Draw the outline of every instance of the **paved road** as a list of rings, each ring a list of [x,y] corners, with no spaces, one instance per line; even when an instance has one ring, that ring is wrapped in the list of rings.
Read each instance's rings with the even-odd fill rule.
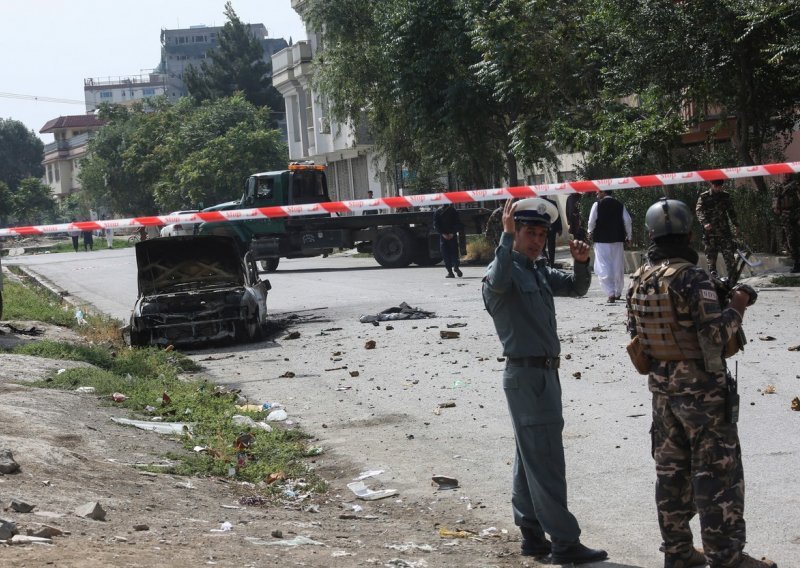
[[[273,285],[268,305],[275,316],[292,311],[327,319],[296,325],[302,338],[198,351],[196,360],[230,353],[236,357],[202,362],[219,382],[241,387],[256,401],[284,402],[291,418],[313,435],[326,450],[316,464],[329,468],[336,488],[362,470],[386,469],[372,485],[399,489],[403,502],[419,509],[420,517],[451,525],[459,518],[478,528],[493,526],[513,530],[509,504],[513,440],[500,382],[500,347],[479,296],[482,267],[466,267],[464,279],[445,280],[442,267],[383,270],[369,258],[302,259],[282,260],[279,272],[267,275]],[[624,353],[623,306],[606,304],[595,282],[585,299],[556,299],[564,363],[561,372],[566,422],[565,437],[571,506],[582,526],[586,544],[607,547],[612,559],[604,566],[649,568],[662,564],[653,498],[654,472],[649,453],[649,396],[642,378],[634,373]],[[740,426],[747,484],[748,549],[756,555],[769,555],[783,567],[800,565],[800,494],[797,477],[800,466],[800,412],[790,411],[790,400],[800,394],[799,353],[787,349],[800,343],[797,309],[800,289],[764,291],[745,322],[752,343],[738,358],[742,404]],[[132,251],[102,251],[14,259],[117,317],[127,317],[134,300],[135,288]],[[375,313],[403,302],[438,313],[436,319],[394,322],[376,327],[358,322],[359,315]],[[460,491],[437,493],[429,486],[432,474],[454,475],[462,482]],[[441,340],[438,334],[448,324],[466,324],[457,340]],[[453,400],[457,406],[434,413],[438,403]],[[774,385],[777,394],[761,395],[768,384]],[[363,349],[368,339],[376,340],[376,349]],[[296,374],[292,379],[281,377],[287,370]]]

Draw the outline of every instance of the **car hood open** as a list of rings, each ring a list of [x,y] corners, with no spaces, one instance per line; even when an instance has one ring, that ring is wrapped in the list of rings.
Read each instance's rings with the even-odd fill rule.
[[[138,271],[138,291],[140,296],[196,290],[220,286],[236,286],[245,284],[245,278],[239,252],[234,240],[229,237],[213,235],[184,236],[152,239],[137,243],[135,248]]]

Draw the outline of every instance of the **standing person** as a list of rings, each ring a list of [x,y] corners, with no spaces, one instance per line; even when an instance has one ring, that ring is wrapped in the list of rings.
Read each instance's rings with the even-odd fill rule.
[[[509,199],[503,210],[503,232],[492,263],[487,268],[482,293],[486,309],[492,317],[506,357],[503,385],[515,434],[516,454],[513,472],[512,505],[515,524],[519,526],[522,534],[522,556],[550,556],[551,563],[560,564],[596,562],[607,558],[606,551],[590,549],[579,542],[580,530],[577,520],[568,509],[562,432],[564,424],[562,412],[561,389],[558,372],[560,349],[553,296],[581,296],[588,290],[591,279],[588,264],[590,247],[582,241],[570,241],[569,246],[574,262],[574,275],[550,268],[541,257],[551,224],[558,215],[558,210],[550,203],[540,198],[530,198],[514,203]]]
[[[594,243],[595,256],[594,269],[600,284],[607,296],[607,300],[610,304],[620,299],[624,288],[624,244],[630,244],[632,237],[632,223],[630,215],[624,205],[612,196],[612,191],[603,191],[598,194],[598,200],[592,206],[588,222],[588,232]]]
[[[78,252],[79,246],[79,239],[81,235],[81,231],[75,228],[68,231],[71,238],[73,247],[75,252]],[[73,218],[71,222],[74,223],[77,221]]]
[[[738,223],[736,214],[730,194],[724,190],[724,180],[712,180],[708,190],[700,194],[695,208],[698,220],[703,228],[703,240],[705,248],[707,268],[712,275],[717,276],[716,266],[718,255],[721,251],[726,266],[727,274],[731,275],[735,270],[735,262],[733,237],[738,231]]]
[[[440,234],[440,250],[447,272],[446,278],[454,278],[453,270],[461,278],[463,274],[460,268],[460,255],[459,248],[458,233],[463,231],[464,227],[460,220],[458,212],[449,202],[436,210],[434,214],[434,229]]]
[[[648,387],[652,394],[652,451],[657,473],[655,496],[666,568],[684,568],[709,565],[713,568],[776,568],[775,563],[766,559],[759,561],[745,554],[744,485],[740,443],[733,413],[726,411],[726,400],[733,403],[729,389],[732,385],[722,354],[726,343],[740,328],[745,308],[756,302],[757,294],[747,285],[735,286],[726,307],[721,309],[715,286],[705,271],[696,266],[699,256],[690,246],[692,218],[691,210],[681,201],[663,199],[650,207],[646,214],[645,226],[652,243],[646,254],[646,263],[634,275],[627,294],[628,330],[638,340],[649,360]],[[694,548],[690,522],[696,512],[699,516],[704,552]]]
[[[368,210],[363,210],[362,215],[374,215],[378,214],[378,210],[376,209],[370,209]],[[367,199],[369,200],[373,200],[374,198],[374,194],[372,190],[368,190],[367,193]]]
[[[569,195],[566,202],[566,215],[569,231],[575,240],[585,241],[587,236],[586,234],[586,230],[583,226],[580,209],[580,205],[583,194],[575,192]]]
[[[800,272],[800,185],[797,174],[786,174],[782,184],[776,187],[775,193],[772,202],[772,210],[779,218],[786,242],[787,249],[793,260],[793,267],[791,272],[796,273]]]
[[[91,229],[82,231],[84,250],[86,251],[93,250],[93,235]]]
[[[108,249],[113,249],[113,244],[114,230],[110,227],[106,227],[104,230],[104,234],[106,239]],[[105,215],[101,218],[104,220],[107,220]]]
[[[556,243],[557,237],[563,232],[563,225],[559,214],[555,221],[551,225],[548,232],[547,249],[547,256],[548,264],[551,268],[554,267],[555,259]],[[548,202],[552,204],[558,211],[558,205],[556,201],[550,198],[542,197]]]

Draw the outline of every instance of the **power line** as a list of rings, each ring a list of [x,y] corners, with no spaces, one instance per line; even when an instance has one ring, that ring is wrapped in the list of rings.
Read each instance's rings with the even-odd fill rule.
[[[81,101],[73,99],[60,98],[30,95],[14,93],[0,92],[0,98],[7,98],[51,103],[70,104],[76,104],[85,105],[85,101]]]

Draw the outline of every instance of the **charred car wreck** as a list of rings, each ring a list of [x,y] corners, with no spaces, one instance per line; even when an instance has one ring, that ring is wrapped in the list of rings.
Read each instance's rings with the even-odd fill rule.
[[[269,281],[259,279],[256,264],[248,253],[242,256],[234,240],[225,236],[208,235],[204,236],[185,236],[154,239],[138,243],[135,250],[138,269],[138,296],[130,320],[130,345],[135,346],[155,345],[160,346],[227,340],[251,340],[259,337],[267,317],[267,294],[271,287]]]

